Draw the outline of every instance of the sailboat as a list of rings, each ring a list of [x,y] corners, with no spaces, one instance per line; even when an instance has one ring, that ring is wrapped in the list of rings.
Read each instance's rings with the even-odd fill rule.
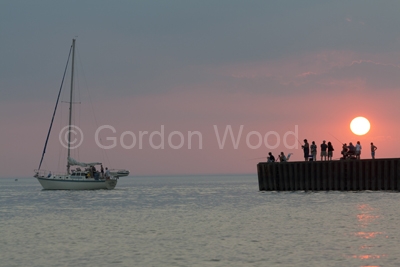
[[[73,39],[69,54],[66,68],[64,72],[64,78],[69,60],[72,51],[71,76],[70,99],[69,103],[68,146],[67,169],[65,173],[59,174],[40,169],[42,164],[50,134],[60,97],[62,86],[60,88],[47,137],[38,170],[36,168],[34,177],[37,179],[44,189],[61,190],[83,190],[106,189],[114,189],[117,184],[118,178],[129,175],[129,171],[124,169],[120,170],[108,170],[99,172],[95,166],[101,166],[101,171],[103,167],[101,162],[94,162],[86,163],[77,161],[71,157],[71,142],[72,116],[74,79],[75,38]]]

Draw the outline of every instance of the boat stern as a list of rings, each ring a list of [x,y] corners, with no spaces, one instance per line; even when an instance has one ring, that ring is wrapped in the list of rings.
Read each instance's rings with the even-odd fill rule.
[[[106,188],[110,190],[115,188],[117,184],[117,180],[115,179],[116,180],[112,179],[109,179],[111,180],[106,180],[105,182]]]

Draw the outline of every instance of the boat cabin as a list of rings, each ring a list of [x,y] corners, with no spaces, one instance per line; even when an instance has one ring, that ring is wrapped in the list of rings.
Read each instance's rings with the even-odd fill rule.
[[[76,168],[75,170],[71,170],[71,175],[70,175],[73,180],[73,178],[78,179],[84,179],[82,178],[92,179],[94,178],[95,180],[102,179],[101,174],[101,173],[97,171],[93,172],[89,169],[91,168],[85,168],[85,170],[81,170],[81,168]]]

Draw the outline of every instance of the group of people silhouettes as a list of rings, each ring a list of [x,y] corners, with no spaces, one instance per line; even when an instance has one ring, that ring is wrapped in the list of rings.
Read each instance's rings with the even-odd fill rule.
[[[88,170],[87,177],[88,178],[92,177],[93,178],[96,180],[100,179],[98,178],[105,179],[110,179],[110,172],[106,166],[105,170],[106,168],[106,172],[104,173],[103,165],[101,165],[101,167],[100,172],[97,171],[94,165],[91,165],[90,167],[85,170]]]
[[[289,153],[288,156],[285,156],[284,152],[281,152],[278,156],[279,163],[280,162],[287,162],[292,154],[293,153]],[[273,156],[271,152],[268,153],[269,156],[267,158],[267,162],[275,162],[276,160],[274,156]]]
[[[348,146],[345,142],[342,146],[342,152],[341,150],[342,157],[339,159],[360,159],[362,147],[359,140],[354,147],[351,141]],[[310,146],[307,140],[308,139],[304,139],[304,144],[302,147],[304,153],[304,157],[305,161],[316,161],[317,153],[317,146],[313,140]],[[321,160],[332,160],[333,154],[334,149],[331,142],[326,143],[324,139],[320,147],[321,150],[320,155]],[[281,152],[278,157],[279,162],[287,162],[292,154],[293,153],[289,153],[287,157],[285,156],[284,152]],[[377,148],[371,141],[371,155],[372,159],[375,159],[375,152]],[[275,162],[276,160],[270,151],[267,158],[268,162]]]
[[[355,146],[350,142],[348,146],[345,142],[342,146],[342,152],[341,150],[342,157],[339,159],[360,159],[362,147],[359,140]],[[313,140],[310,146],[307,140],[308,139],[304,139],[304,145],[301,146],[304,152],[304,157],[305,161],[316,161],[317,147]],[[325,139],[320,146],[321,150],[320,154],[321,160],[332,160],[334,148],[330,142],[326,143]],[[375,159],[375,152],[377,148],[371,141],[371,153],[372,159]]]
[[[317,146],[313,140],[311,145],[310,146],[307,140],[308,139],[304,139],[304,145],[302,145],[302,148],[304,153],[304,157],[305,161],[316,161],[317,153]],[[334,149],[331,143],[331,142],[326,143],[325,139],[322,143],[320,146],[321,150],[320,154],[321,160],[332,160],[333,153]]]

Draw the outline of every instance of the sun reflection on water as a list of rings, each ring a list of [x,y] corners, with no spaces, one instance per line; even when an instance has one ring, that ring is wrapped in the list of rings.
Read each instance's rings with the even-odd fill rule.
[[[358,237],[368,243],[361,244],[358,249],[361,252],[351,256],[352,258],[357,259],[363,261],[370,261],[382,259],[383,257],[387,257],[387,254],[379,254],[371,253],[375,249],[374,242],[375,239],[385,234],[379,231],[365,231],[369,228],[374,228],[373,226],[379,225],[379,220],[382,216],[375,214],[379,212],[379,211],[367,204],[358,204],[357,207],[358,213],[356,217],[357,219],[357,225],[361,230],[353,233],[354,236]],[[364,264],[360,267],[378,267],[381,265],[364,265]]]
[[[388,255],[378,255],[366,254],[364,255],[354,255],[351,257],[356,258],[363,260],[370,259],[379,259]]]
[[[357,236],[361,238],[369,239],[374,238],[378,235],[384,234],[381,232],[357,232],[356,231],[355,236]]]

